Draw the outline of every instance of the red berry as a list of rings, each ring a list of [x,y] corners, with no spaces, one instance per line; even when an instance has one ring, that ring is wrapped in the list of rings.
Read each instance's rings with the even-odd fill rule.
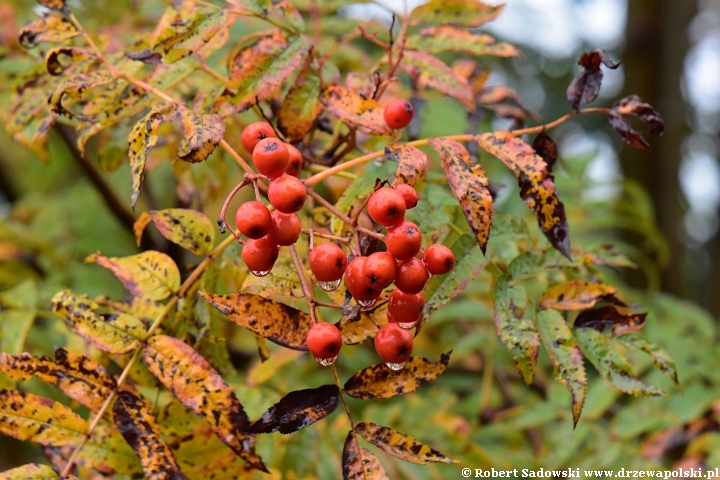
[[[243,129],[241,136],[241,142],[244,148],[248,152],[253,153],[255,147],[259,141],[268,138],[274,138],[276,135],[271,125],[267,123],[258,121],[252,123]]]
[[[401,183],[393,186],[394,190],[400,194],[403,198],[405,203],[406,209],[410,209],[414,208],[417,204],[419,200],[419,196],[416,190],[411,186],[407,184]]]
[[[367,257],[364,263],[362,272],[364,279],[366,285],[377,290],[382,290],[392,284],[395,278],[397,266],[396,260],[388,252],[376,252]]]
[[[242,250],[242,259],[251,272],[267,272],[271,270],[278,256],[279,247],[266,236],[256,240],[252,239],[247,241]]]
[[[288,246],[294,244],[298,239],[302,229],[301,223],[296,214],[286,214],[276,210],[271,213],[271,226],[268,235],[273,242],[280,246]]]
[[[300,180],[292,176],[285,174],[272,180],[269,185],[268,190],[268,197],[272,205],[278,210],[283,213],[294,213],[302,209],[306,199],[307,193],[305,186]]]
[[[407,294],[418,294],[424,287],[429,278],[429,274],[425,266],[421,260],[413,258],[398,264],[398,269],[394,283],[398,289]]]
[[[289,159],[289,153],[284,143],[278,139],[269,137],[259,141],[253,150],[252,159],[255,166],[260,173],[272,179],[280,176],[284,174],[288,165]]]
[[[422,243],[422,235],[418,226],[406,220],[400,224],[387,230],[386,241],[387,248],[391,255],[398,260],[407,260],[415,256],[420,250]]]
[[[391,292],[388,302],[388,315],[393,317],[396,322],[403,323],[412,323],[418,321],[422,314],[425,303],[423,296],[420,294],[408,294],[397,288]]]
[[[360,256],[355,258],[349,262],[347,269],[344,276],[346,287],[358,304],[359,302],[368,303],[373,302],[379,298],[381,294],[381,290],[376,290],[366,284],[362,273],[367,257]]]
[[[392,189],[386,187],[378,190],[371,194],[367,207],[367,211],[369,215],[375,222],[388,227],[399,224],[403,221],[406,208],[404,199],[399,193]]]
[[[314,246],[309,255],[309,262],[310,268],[318,281],[325,282],[330,282],[338,280],[342,278],[348,266],[348,260],[346,254],[337,244],[327,242]]]
[[[393,129],[400,129],[406,127],[411,121],[413,117],[413,106],[408,100],[402,99],[394,99],[387,104],[384,111],[384,118],[387,125]]]
[[[315,357],[320,359],[333,358],[337,356],[342,346],[342,339],[340,331],[334,324],[325,322],[319,322],[312,325],[306,337],[306,343],[309,349]]]
[[[291,176],[298,177],[303,165],[303,160],[301,152],[294,146],[290,144],[286,143],[285,145],[288,151],[289,157],[288,164],[286,168],[286,173]]]
[[[241,233],[251,239],[258,239],[267,235],[271,227],[271,215],[267,207],[259,201],[249,201],[240,205],[236,212],[235,221],[238,228]]]
[[[423,262],[431,275],[440,275],[448,273],[455,266],[455,257],[451,250],[446,246],[438,244],[431,244],[425,251],[423,255]]]
[[[375,337],[374,342],[375,349],[382,359],[384,363],[398,364],[406,362],[411,356],[413,345],[413,336],[409,331],[401,328],[395,323],[388,323],[381,327]]]

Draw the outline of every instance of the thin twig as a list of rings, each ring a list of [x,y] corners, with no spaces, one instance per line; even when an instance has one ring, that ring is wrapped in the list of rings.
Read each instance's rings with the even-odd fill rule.
[[[348,406],[344,398],[343,387],[340,381],[336,366],[334,363],[331,368],[332,368],[335,383],[339,390],[339,397],[343,406],[353,431],[355,430],[355,424],[351,414]]]
[[[302,264],[296,251],[294,245],[289,245],[289,250],[295,266],[302,289],[306,299],[310,313],[310,317],[313,324],[317,322],[315,315],[315,305],[316,303],[312,291],[307,282]]]

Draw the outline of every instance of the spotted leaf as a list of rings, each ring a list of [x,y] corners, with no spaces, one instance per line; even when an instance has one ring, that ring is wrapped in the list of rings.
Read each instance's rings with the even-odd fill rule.
[[[321,86],[320,76],[312,67],[310,62],[307,60],[281,105],[278,114],[278,128],[286,137],[289,142],[300,142],[312,128],[318,116],[322,110],[322,105],[319,101]]]
[[[448,457],[426,445],[422,444],[412,437],[375,423],[367,422],[363,422],[356,425],[354,431],[362,436],[365,440],[391,455],[409,462],[419,464],[444,463],[455,463],[456,461]]]
[[[53,469],[53,468],[47,465],[37,464],[27,464],[14,468],[0,473],[0,480],[46,480],[61,479]]]
[[[622,334],[616,338],[618,342],[630,348],[642,350],[651,356],[655,366],[666,375],[671,378],[676,385],[678,384],[677,368],[674,360],[667,352],[654,343],[634,333]]]
[[[215,229],[213,223],[201,212],[190,209],[166,209],[164,210],[155,210],[142,213],[135,222],[133,229],[139,246],[142,237],[142,233],[148,223],[152,221],[164,237],[198,255],[206,254],[214,247]]]
[[[329,86],[321,94],[319,99],[329,114],[352,126],[360,127],[374,134],[391,134],[391,130],[384,121],[383,107],[378,104],[375,100],[369,98],[365,98],[354,92],[345,88],[337,86]]]
[[[52,13],[48,13],[41,18],[30,23],[24,26],[20,32],[19,39],[19,43],[25,48],[30,49],[42,43],[60,43],[73,38],[80,34],[70,20],[62,16]]]
[[[423,29],[416,35],[408,36],[406,48],[428,53],[438,53],[448,51],[455,51],[479,56],[488,55],[499,57],[523,56],[514,46],[504,42],[497,43],[492,36],[485,34],[474,34],[465,29],[444,25],[443,26],[431,27]]]
[[[330,384],[315,388],[295,391],[286,395],[277,403],[268,409],[247,431],[254,433],[270,433],[278,431],[283,434],[289,434],[313,424],[331,414],[337,407],[339,403],[339,390],[336,385]]]
[[[46,69],[50,74],[55,76],[62,75],[65,70],[71,65],[77,62],[89,60],[95,58],[94,54],[89,51],[88,49],[76,47],[63,46],[51,49],[45,56]]]
[[[495,19],[503,11],[504,3],[496,6],[489,5],[477,0],[432,0],[424,4],[420,5],[413,9],[410,15],[410,23],[413,25],[433,23],[444,24],[449,24],[470,27],[477,27]]]
[[[423,52],[408,50],[403,55],[401,66],[410,76],[419,89],[432,88],[460,102],[471,112],[476,108],[472,90],[466,78],[461,76],[443,62],[435,57]]]
[[[551,308],[559,310],[584,310],[592,307],[598,302],[603,301],[612,303],[616,305],[624,306],[625,304],[615,296],[616,288],[612,286],[593,282],[588,282],[573,280],[552,286],[545,291],[540,299],[540,305],[546,308]]]
[[[574,327],[593,328],[601,332],[609,328],[612,336],[616,336],[640,329],[645,325],[646,313],[624,313],[613,305],[606,306],[584,310],[577,316],[574,322]]]
[[[344,444],[342,456],[342,464],[343,480],[389,480],[385,471],[378,459],[372,453],[365,449],[360,447],[354,431],[350,431],[347,436]]]
[[[225,130],[225,125],[221,117],[216,114],[197,114],[184,106],[180,106],[179,110],[181,122],[184,130],[184,137],[178,150],[177,156],[182,160],[192,163],[197,163],[206,160],[223,138]]]
[[[135,296],[148,298],[154,300],[161,300],[178,291],[180,286],[180,274],[177,266],[170,257],[163,253],[155,251],[147,251],[139,254],[127,257],[107,257],[97,254],[92,254],[85,259],[86,263],[94,262],[112,271],[130,293]]]
[[[94,429],[89,440],[84,446],[76,458],[75,464],[81,467],[91,468],[106,475],[141,475],[143,470],[140,462],[137,456],[114,425],[100,423]],[[66,458],[71,454],[72,450],[68,448]]]
[[[426,154],[419,149],[410,145],[405,144],[385,146],[385,159],[399,163],[395,172],[395,184],[400,183],[405,183],[413,186],[419,181],[425,178],[425,175],[428,164],[428,158]]]
[[[76,116],[78,115],[67,108],[63,103],[64,100],[77,100],[88,91],[114,81],[114,77],[108,70],[100,70],[91,72],[75,75],[63,80],[55,90],[49,99],[48,102],[52,111],[59,115]]]

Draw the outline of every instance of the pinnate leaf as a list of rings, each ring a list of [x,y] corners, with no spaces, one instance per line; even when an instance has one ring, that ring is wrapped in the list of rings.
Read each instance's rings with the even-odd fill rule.
[[[474,34],[465,29],[444,25],[442,26],[430,27],[423,29],[416,35],[409,36],[406,45],[408,49],[429,53],[438,53],[448,51],[454,51],[476,55],[489,55],[499,57],[510,57],[515,56],[522,57],[520,51],[508,43],[504,42],[497,43],[492,36],[485,34]]]
[[[261,458],[254,453],[254,436],[242,433],[249,425],[248,417],[235,394],[214,368],[194,349],[177,338],[163,335],[157,335],[150,338],[147,346],[142,353],[142,360],[163,385],[175,394],[183,405],[206,420],[220,439],[251,466],[266,471]]]
[[[18,391],[0,389],[0,433],[10,436],[23,441],[31,441],[42,445],[59,446],[74,446],[80,444],[89,430],[87,423],[81,417],[65,406],[50,399]]]
[[[594,282],[586,282],[577,280],[573,280],[552,286],[545,291],[540,299],[540,306],[547,308],[551,308],[559,310],[582,310],[593,307],[598,301],[608,301],[621,306],[625,304],[615,297],[616,289],[609,285],[601,284]]]
[[[526,205],[534,211],[541,229],[552,245],[566,257],[570,258],[570,242],[567,221],[563,205],[557,197],[554,184],[544,160],[526,143],[509,132],[505,131],[497,131],[479,135],[477,139],[481,148],[498,158],[510,168],[517,177],[520,188],[520,195]]]
[[[310,62],[306,61],[279,109],[277,122],[279,130],[283,133],[289,142],[297,142],[303,139],[312,128],[318,116],[322,110],[322,105],[319,101],[321,86],[320,76],[312,67]]]
[[[146,476],[151,480],[185,480],[186,478],[180,470],[170,448],[160,437],[160,431],[155,417],[150,407],[141,399],[129,391],[120,391],[113,407],[113,417],[115,424],[124,438],[139,458]]]
[[[477,0],[432,0],[424,4],[420,5],[413,9],[410,15],[410,22],[412,25],[436,23],[441,24],[448,24],[472,27],[477,27],[495,19],[502,11],[505,5],[501,4],[496,6],[486,4]]]
[[[372,422],[363,422],[356,425],[354,429],[356,433],[361,435],[365,440],[391,455],[409,462],[419,464],[444,463],[455,463],[456,461],[448,457],[426,445],[422,444],[412,437]]]
[[[270,433],[278,431],[283,434],[292,433],[313,424],[331,414],[337,407],[339,403],[339,388],[333,384],[329,384],[317,388],[295,391],[288,394],[264,413],[261,418],[247,430],[253,433]]]
[[[410,145],[400,144],[385,147],[385,158],[391,161],[399,162],[395,174],[395,184],[400,183],[404,183],[413,186],[419,181],[425,178],[425,175],[428,164],[428,158],[426,154],[419,149]]]
[[[453,193],[460,203],[461,208],[468,222],[476,237],[481,250],[485,253],[486,248],[492,222],[493,210],[492,197],[488,188],[488,179],[482,167],[478,164],[473,164],[467,151],[459,142],[446,138],[430,138],[429,145],[439,153],[447,179]]]
[[[202,297],[233,322],[279,345],[296,350],[308,350],[305,340],[311,325],[310,316],[303,312],[271,300],[255,295],[238,294],[228,295],[222,295],[200,292]]]
[[[53,468],[47,465],[39,464],[27,464],[14,468],[0,473],[0,480],[47,480],[58,479],[60,478]]]
[[[614,340],[592,328],[575,328],[575,336],[582,351],[603,377],[621,391],[637,396],[653,396],[664,395],[663,391],[656,387],[647,384],[636,378],[636,374],[631,364],[618,350]]]
[[[423,89],[431,87],[458,101],[470,111],[475,110],[475,103],[472,90],[467,80],[459,75],[455,71],[440,60],[433,56],[423,52],[408,50],[404,52],[401,66],[410,76],[418,88]]]
[[[342,462],[343,480],[388,480],[387,474],[376,456],[367,450],[360,447],[354,431],[350,431],[347,436],[344,444],[342,456]]]
[[[642,350],[652,357],[654,365],[666,375],[672,379],[675,384],[679,384],[676,365],[674,359],[663,349],[654,343],[634,333],[624,334],[616,338],[616,341],[628,347]]]
[[[620,312],[615,306],[610,305],[602,307],[589,309],[580,312],[573,323],[575,328],[592,328],[598,331],[602,332],[609,327],[612,336],[616,336],[640,329],[645,325],[646,313],[629,314]]]
[[[371,133],[378,134],[390,134],[391,131],[385,122],[383,112],[383,107],[378,104],[375,100],[369,98],[365,98],[354,92],[343,87],[331,86],[325,89],[321,94],[319,99],[329,114],[352,126],[360,127]]]
[[[355,398],[362,399],[388,398],[413,392],[417,390],[420,386],[433,380],[445,371],[450,358],[450,352],[441,355],[440,362],[431,362],[425,358],[416,356],[410,358],[404,368],[396,373],[383,364],[374,365],[364,369],[354,375],[345,383],[343,392]]]
[[[539,335],[534,322],[528,316],[527,307],[528,301],[526,289],[522,285],[510,283],[506,276],[500,276],[496,281],[494,293],[494,318],[499,337],[507,347],[517,353],[514,358],[516,365],[524,380],[528,385],[532,382],[536,368],[539,350]]]
[[[583,71],[576,75],[571,82],[567,89],[567,99],[573,109],[576,110],[583,105],[592,102],[597,96],[599,92],[603,75],[601,68],[601,63],[611,69],[616,69],[621,63],[614,63],[604,50],[595,50],[589,53],[584,52],[577,63],[583,67]]]
[[[19,43],[25,48],[30,49],[42,43],[59,43],[73,38],[80,34],[70,20],[62,16],[53,13],[49,13],[40,18],[24,26],[20,32],[19,39]]]
[[[36,357],[28,353],[17,355],[11,355],[0,352],[0,372],[18,380],[26,380],[33,375],[55,386],[71,398],[92,411],[97,411],[117,386],[116,381],[106,369],[87,357],[61,348],[55,348],[56,362],[46,356]]]
[[[561,314],[555,309],[538,310],[537,319],[537,325],[541,340],[547,351],[553,365],[556,380],[567,387],[572,397],[572,409],[574,424],[578,422],[584,402],[587,385],[587,377],[583,362],[582,355],[573,335]]]
[[[86,263],[94,262],[112,271],[130,293],[135,296],[148,298],[154,300],[161,300],[178,291],[180,284],[180,274],[177,266],[169,256],[163,253],[155,251],[147,251],[139,254],[127,257],[107,257],[97,254],[92,254],[85,259]]]
[[[98,349],[112,353],[126,353],[136,348],[146,337],[145,325],[136,317],[126,314],[95,313],[100,306],[85,295],[76,295],[67,289],[56,294],[52,300],[53,312],[63,318],[68,326],[75,329],[78,334]]]
[[[201,212],[190,209],[167,209],[163,210],[155,210],[142,213],[135,222],[133,229],[139,246],[142,236],[142,232],[151,220],[165,238],[185,248],[198,255],[205,254],[212,250],[214,244],[215,230],[213,223]]]

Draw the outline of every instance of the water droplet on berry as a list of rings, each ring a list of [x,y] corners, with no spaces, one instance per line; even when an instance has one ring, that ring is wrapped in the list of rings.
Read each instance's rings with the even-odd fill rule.
[[[385,365],[389,368],[394,371],[398,371],[402,370],[405,366],[407,362],[401,362],[399,363],[385,363]]]
[[[335,281],[319,281],[318,284],[322,289],[328,292],[332,292],[338,288],[341,282],[341,279],[339,279]]]
[[[370,300],[357,300],[357,304],[361,306],[366,308],[370,307],[375,304],[376,300],[377,299],[372,299]]]
[[[315,357],[315,361],[321,366],[326,367],[330,366],[334,364],[337,358],[337,355],[332,357],[326,358],[321,358]]]
[[[404,329],[408,330],[414,328],[419,322],[419,320],[412,322],[396,322],[398,326]]]
[[[258,277],[263,277],[268,275],[269,274],[271,270],[261,271],[257,271],[249,270],[251,271],[249,272]]]

